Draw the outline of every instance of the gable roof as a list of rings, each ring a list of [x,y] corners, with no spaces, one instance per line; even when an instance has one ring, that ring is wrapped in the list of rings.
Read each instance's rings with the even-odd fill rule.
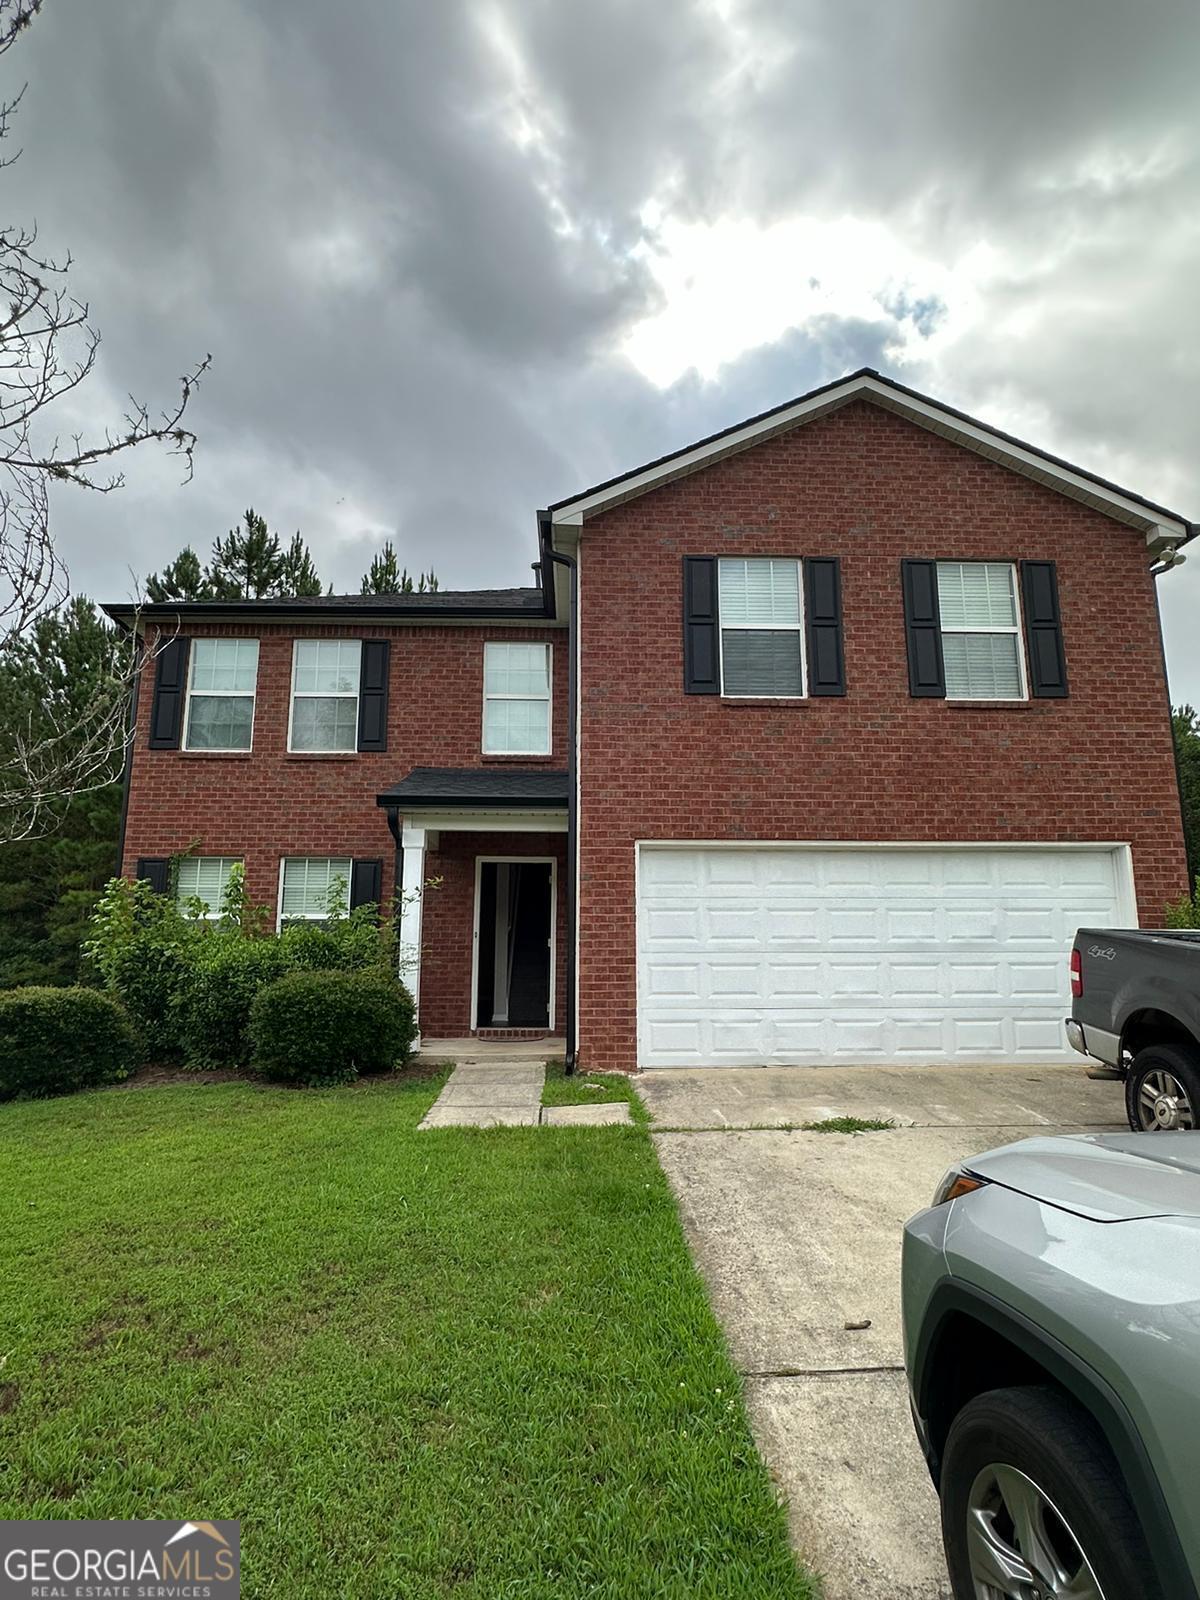
[[[581,528],[588,518],[860,399],[876,404],[1145,533],[1149,545],[1156,550],[1185,543],[1200,529],[1182,516],[866,367],[853,373],[552,505],[549,510],[554,528]]]

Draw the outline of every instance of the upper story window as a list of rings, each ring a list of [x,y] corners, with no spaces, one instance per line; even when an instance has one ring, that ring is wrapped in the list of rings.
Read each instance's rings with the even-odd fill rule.
[[[349,910],[352,863],[351,858],[285,858],[282,863],[280,903],[280,921],[317,920],[328,917],[335,905],[344,910]]]
[[[1026,698],[1015,568],[1011,563],[971,562],[937,562],[938,599],[947,699],[1018,700]]]
[[[551,700],[550,645],[542,643],[485,643],[484,675],[483,754],[546,755],[551,754]]]
[[[805,694],[802,632],[801,563],[796,559],[766,558],[722,558],[719,562],[719,593],[721,692],[728,697],[801,697]]]
[[[176,904],[183,910],[187,910],[191,901],[198,900],[203,908],[202,914],[207,921],[219,917],[224,894],[228,885],[232,867],[241,865],[241,858],[185,856],[177,862],[175,892]]]
[[[327,641],[297,640],[294,649],[289,750],[322,753],[354,751],[357,747],[359,694],[362,647],[359,640]]]
[[[259,644],[255,639],[198,639],[191,641],[184,748],[191,750],[246,751],[251,750]]]

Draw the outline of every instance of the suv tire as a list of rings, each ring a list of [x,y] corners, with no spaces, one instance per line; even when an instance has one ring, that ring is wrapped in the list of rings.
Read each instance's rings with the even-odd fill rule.
[[[1147,1046],[1136,1054],[1127,1072],[1125,1090],[1127,1116],[1133,1131],[1186,1131],[1200,1129],[1200,1051],[1183,1044],[1166,1043]]]
[[[1163,1600],[1147,1547],[1117,1464],[1098,1426],[1081,1406],[1051,1387],[1020,1387],[987,1392],[968,1403],[952,1422],[945,1448],[940,1481],[944,1546],[956,1600],[977,1600],[981,1582],[991,1582],[995,1593],[1020,1597],[1037,1591],[1049,1598],[1062,1592],[1087,1562],[1104,1600]],[[1036,1576],[1032,1584],[1016,1570],[1011,1578],[975,1575],[973,1564],[986,1559],[989,1546],[1019,1565],[1024,1560]],[[1024,1550],[1017,1524],[1022,1517],[1030,1530],[1024,1542],[1037,1550]]]

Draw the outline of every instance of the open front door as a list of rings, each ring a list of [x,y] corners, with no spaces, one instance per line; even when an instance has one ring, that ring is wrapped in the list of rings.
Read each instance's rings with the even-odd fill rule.
[[[551,1024],[551,986],[553,942],[553,865],[547,861],[514,859],[498,860],[480,859],[478,885],[476,1026],[480,1028],[549,1028]]]

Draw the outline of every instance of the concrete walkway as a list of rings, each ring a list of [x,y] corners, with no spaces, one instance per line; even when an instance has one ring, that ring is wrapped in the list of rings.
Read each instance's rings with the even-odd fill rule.
[[[545,1077],[545,1053],[521,1059],[510,1053],[513,1047],[507,1044],[503,1056],[490,1055],[490,1046],[484,1046],[476,1056],[459,1060],[443,1090],[419,1126],[423,1130],[449,1127],[556,1126],[591,1126],[631,1123],[629,1107],[626,1103],[589,1104],[542,1108],[541,1100]]]

